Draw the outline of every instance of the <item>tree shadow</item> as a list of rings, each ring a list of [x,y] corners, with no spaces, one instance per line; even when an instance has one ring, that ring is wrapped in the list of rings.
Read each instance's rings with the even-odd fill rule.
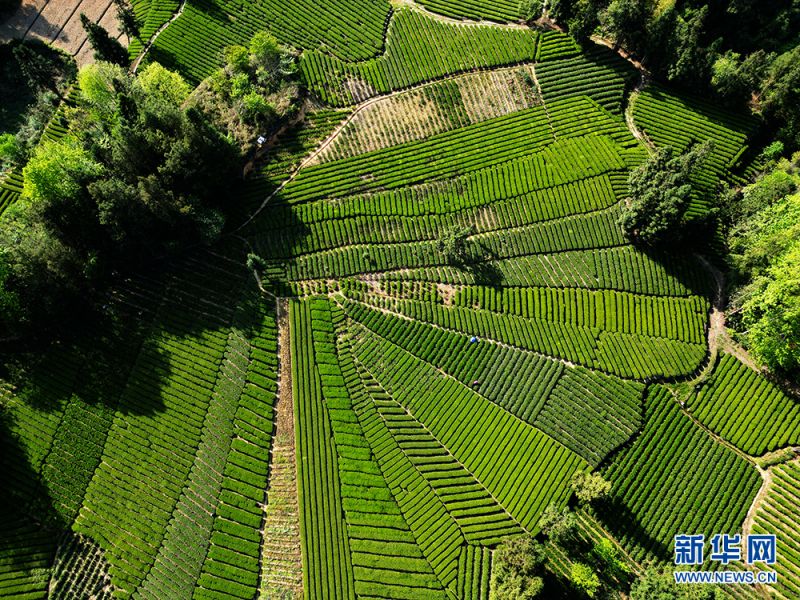
[[[0,494],[0,509],[2,513],[0,520],[0,560],[15,570],[29,570],[31,566],[31,547],[51,557],[55,551],[59,534],[66,526],[59,512],[55,509],[52,497],[33,467],[13,430],[14,416],[5,408],[0,405],[0,474],[3,484]],[[47,556],[41,558],[44,565],[48,560]]]
[[[670,556],[670,548],[660,540],[656,538],[642,525],[637,517],[619,497],[611,496],[596,508],[597,515],[616,539],[622,539],[626,538],[636,540],[637,544],[660,559],[667,560]]]
[[[713,303],[716,293],[716,283],[713,276],[709,273],[695,254],[697,246],[687,243],[669,248],[651,248],[633,245],[634,249],[647,257],[664,269],[665,273],[687,289],[691,294],[703,297]],[[703,233],[696,231],[693,235],[697,240],[697,236],[705,235],[707,240],[708,232]]]
[[[503,285],[504,275],[497,265],[491,250],[482,243],[473,239],[470,244],[469,259],[456,264],[457,267],[470,274],[473,278],[475,285],[490,287],[498,289]]]
[[[481,262],[464,264],[462,268],[473,277],[474,284],[478,286],[491,287],[497,289],[502,287],[504,275],[493,260]]]
[[[5,20],[9,18],[20,9],[23,0],[6,0],[6,2],[0,4],[0,27],[4,24]],[[25,9],[31,10],[34,8],[30,6],[26,6]]]

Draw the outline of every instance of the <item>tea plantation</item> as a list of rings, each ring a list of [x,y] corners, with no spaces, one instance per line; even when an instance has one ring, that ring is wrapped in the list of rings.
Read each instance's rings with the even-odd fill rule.
[[[577,506],[571,482],[576,473],[600,473],[612,486],[605,503],[577,509],[581,542],[610,539],[635,577],[650,563],[670,568],[675,534],[763,532],[779,534],[776,597],[800,598],[798,460],[763,460],[800,443],[800,405],[787,389],[709,343],[717,287],[707,259],[696,254],[639,248],[624,235],[619,222],[628,197],[627,176],[660,146],[683,150],[708,139],[714,143],[710,159],[693,175],[690,218],[707,217],[720,182],[747,182],[757,122],[660,83],[642,84],[638,71],[614,51],[598,45],[583,49],[565,32],[521,26],[517,3],[431,0],[415,3],[257,0],[133,1],[146,40],[167,23],[146,54],[197,85],[219,65],[222,49],[265,29],[301,51],[298,70],[309,96],[299,116],[262,152],[245,184],[230,182],[234,219],[220,243],[191,250],[136,276],[119,278],[104,301],[103,316],[77,339],[47,347],[0,382],[4,508],[0,524],[0,598],[252,599],[256,598],[489,599],[497,545],[525,534],[542,535],[541,517],[549,510]],[[567,581],[571,557],[550,546],[547,571],[567,597],[583,597]],[[0,210],[20,192],[21,173],[13,172],[0,186]],[[769,597],[761,587],[731,586],[725,597]],[[461,230],[455,251],[441,240]]]

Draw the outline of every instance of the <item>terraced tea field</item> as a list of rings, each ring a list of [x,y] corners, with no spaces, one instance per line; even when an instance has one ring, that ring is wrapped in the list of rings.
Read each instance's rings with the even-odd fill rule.
[[[257,598],[489,599],[494,549],[506,539],[541,532],[540,518],[548,507],[575,506],[570,482],[575,473],[597,471],[613,484],[607,504],[578,512],[580,540],[612,539],[635,578],[647,560],[670,566],[674,534],[693,533],[780,532],[777,597],[797,597],[800,566],[796,540],[798,476],[795,460],[761,468],[758,457],[800,444],[798,400],[729,354],[710,366],[709,315],[717,286],[700,256],[640,250],[624,236],[619,224],[630,174],[654,148],[636,137],[624,120],[637,70],[601,46],[584,51],[564,32],[499,24],[517,19],[517,4],[423,1],[426,11],[376,0],[283,3],[279,0],[138,1],[133,4],[150,36],[177,13],[146,55],[198,82],[217,66],[222,49],[268,27],[280,41],[301,48],[300,69],[311,97],[300,118],[267,149],[244,187],[231,185],[235,219],[223,241],[119,282],[105,302],[106,317],[77,341],[51,348],[15,382],[0,386],[5,482],[11,498],[0,529],[0,596],[22,598],[252,599]],[[747,178],[744,157],[755,123],[657,85],[638,91],[630,111],[637,127],[654,146],[714,141],[712,160],[695,176],[693,210],[703,212],[718,181]],[[547,546],[548,567],[556,579],[566,579],[571,559],[559,547]],[[458,257],[440,242],[455,230],[466,231]],[[677,390],[708,371],[683,403]],[[454,22],[433,13],[495,22]],[[255,273],[244,266],[250,253],[258,255]]]

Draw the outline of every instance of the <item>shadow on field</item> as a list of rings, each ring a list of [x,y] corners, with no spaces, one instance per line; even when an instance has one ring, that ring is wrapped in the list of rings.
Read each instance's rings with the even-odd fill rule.
[[[222,27],[229,27],[233,19],[223,10],[216,3],[199,0],[187,0],[187,7],[190,7],[195,10],[202,13],[207,17],[217,22]]]
[[[602,521],[617,540],[624,537],[635,539],[640,546],[662,559],[668,559],[670,555],[670,548],[661,541],[651,535],[649,531],[643,527],[637,518],[620,498],[612,496],[606,499],[597,511]]]
[[[23,570],[31,564],[31,547],[35,547],[35,552],[42,555],[40,559],[45,565],[54,554],[59,534],[66,526],[57,510],[47,489],[33,468],[28,457],[12,430],[14,418],[7,409],[0,407],[0,477],[3,483],[0,493],[0,561],[4,565],[4,570]]]
[[[11,18],[18,11],[27,15],[31,15],[34,13],[39,12],[31,5],[29,5],[21,8],[22,0],[0,0],[0,26],[3,26],[7,20]]]
[[[712,275],[705,269],[695,255],[689,253],[694,249],[687,243],[687,252],[673,251],[668,252],[661,250],[644,249],[638,248],[638,251],[643,253],[664,269],[666,273],[688,289],[692,294],[705,297],[710,301],[714,301],[716,284]],[[699,232],[697,235],[710,235]]]

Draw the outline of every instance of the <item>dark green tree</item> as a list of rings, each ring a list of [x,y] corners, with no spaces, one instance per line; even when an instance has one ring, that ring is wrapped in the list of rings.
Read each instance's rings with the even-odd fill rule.
[[[635,242],[648,246],[655,246],[680,240],[682,233],[680,227],[690,200],[692,190],[691,179],[692,173],[703,164],[712,148],[711,142],[706,142],[695,146],[684,154],[675,156],[674,151],[669,147],[662,148],[636,169],[630,173],[628,181],[629,194],[628,203],[621,216],[621,225],[626,235]]]
[[[124,33],[130,42],[133,38],[140,39],[140,27],[139,22],[133,9],[128,0],[113,0],[117,11],[117,19],[121,32]]]
[[[694,10],[688,10],[674,21],[675,25],[669,47],[673,50],[673,57],[667,69],[667,76],[670,80],[685,83],[700,81],[705,82],[709,80],[711,64],[709,52],[701,43],[709,10],[707,5]]]
[[[600,24],[599,17],[602,7],[600,0],[578,0],[573,4],[572,14],[567,20],[567,26],[570,33],[579,43],[586,44]]]
[[[652,0],[612,0],[608,7],[602,15],[601,20],[604,28],[616,43],[631,52],[641,53],[645,48],[647,28],[655,8]]]
[[[122,45],[119,41],[110,36],[107,30],[100,25],[91,21],[84,13],[80,13],[80,18],[82,26],[86,33],[90,45],[94,52],[94,58],[99,61],[105,61],[127,67],[130,61],[127,50]]]
[[[22,330],[26,324],[56,323],[68,308],[89,304],[94,289],[101,288],[110,271],[134,267],[191,244],[214,242],[223,228],[229,182],[236,176],[238,153],[232,142],[212,126],[198,110],[182,108],[183,96],[172,87],[160,84],[174,79],[162,73],[148,73],[155,65],[142,71],[142,81],[116,66],[98,63],[85,67],[80,76],[84,98],[75,110],[70,133],[60,140],[38,144],[23,170],[25,186],[21,200],[8,210],[0,226],[0,247],[9,249],[7,264],[11,274],[3,277],[2,288],[18,295],[24,315],[11,324],[0,314],[7,331]]]
[[[800,148],[800,43],[792,49],[778,56],[770,66],[767,76],[763,79],[761,87],[761,98],[764,113],[769,117],[781,123],[781,137],[793,148]]]
[[[437,242],[437,249],[444,254],[450,264],[458,265],[466,263],[469,259],[467,243],[468,238],[474,233],[474,228],[472,225],[468,226],[462,226],[454,225],[443,232],[442,237]]]
[[[494,554],[491,578],[492,600],[531,600],[539,596],[544,584],[542,577],[545,559],[544,549],[542,545],[531,536],[523,536],[506,541],[498,547]]]

